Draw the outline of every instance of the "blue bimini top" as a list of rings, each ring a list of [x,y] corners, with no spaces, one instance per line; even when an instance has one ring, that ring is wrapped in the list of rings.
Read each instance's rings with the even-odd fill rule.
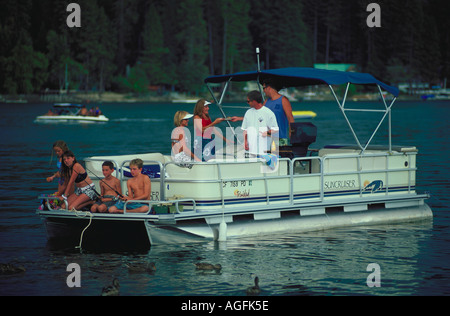
[[[399,89],[384,83],[380,81],[373,76],[367,73],[347,72],[310,68],[291,67],[293,68],[286,68],[246,72],[242,72],[224,75],[212,76],[205,79],[205,83],[220,83],[228,81],[243,82],[257,80],[262,81],[266,78],[272,77],[282,84],[283,88],[314,85],[338,85],[350,83],[360,85],[378,85],[383,89],[396,97],[399,95]]]

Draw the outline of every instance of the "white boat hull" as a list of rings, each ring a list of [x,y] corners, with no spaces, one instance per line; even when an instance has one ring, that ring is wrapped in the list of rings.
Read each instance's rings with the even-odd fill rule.
[[[69,115],[49,116],[43,115],[45,116],[38,116],[35,121],[37,123],[71,123],[69,122],[78,123],[88,123],[107,122],[110,120],[109,119],[103,115],[97,116],[89,116]]]
[[[407,207],[382,208],[374,210],[360,211],[345,211],[345,206],[341,211],[337,211],[332,207],[317,207],[315,211],[311,208],[303,209],[278,209],[252,212],[237,212],[209,217],[190,216],[177,220],[175,214],[160,216],[131,214],[125,215],[76,213],[64,211],[40,211],[39,213],[45,220],[49,240],[74,240],[77,244],[81,239],[81,233],[85,231],[83,240],[84,244],[97,243],[104,238],[106,244],[117,244],[122,243],[125,248],[143,248],[174,243],[186,243],[204,241],[225,241],[230,238],[235,238],[264,235],[309,232],[345,227],[405,223],[428,220],[432,220],[433,215],[431,209],[420,199],[401,202]],[[116,235],[117,240],[112,242],[112,231],[121,231],[123,235]],[[221,232],[225,237],[220,238]]]
[[[361,226],[387,224],[404,223],[432,219],[432,211],[426,203],[419,206],[394,209],[349,213],[342,213],[306,216],[291,216],[284,218],[257,221],[253,220],[243,220],[231,223],[227,223],[227,238],[234,238],[285,233],[298,233],[324,230],[343,227]],[[219,240],[220,224],[208,225],[195,224],[189,225],[180,224],[176,226],[168,225],[169,226],[157,225],[148,222],[147,225],[150,240],[152,245],[210,240]]]

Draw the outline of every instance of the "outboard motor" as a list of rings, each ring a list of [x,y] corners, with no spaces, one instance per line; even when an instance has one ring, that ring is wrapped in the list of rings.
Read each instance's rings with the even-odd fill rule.
[[[305,157],[307,154],[309,145],[316,141],[317,133],[317,127],[313,124],[309,122],[295,122],[290,124],[291,130],[291,136],[290,140],[291,146],[280,146],[280,156],[290,158],[301,157]]]

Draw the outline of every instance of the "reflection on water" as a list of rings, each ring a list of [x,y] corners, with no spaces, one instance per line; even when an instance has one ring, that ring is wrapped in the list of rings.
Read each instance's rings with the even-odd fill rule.
[[[141,253],[81,252],[75,249],[50,250],[35,243],[35,247],[16,256],[13,249],[7,250],[7,257],[25,266],[27,271],[24,275],[1,278],[0,295],[99,295],[103,286],[110,284],[113,278],[118,278],[121,285],[121,295],[209,295],[226,296],[245,295],[245,289],[251,285],[255,276],[259,277],[263,295],[400,295],[443,294],[447,288],[423,289],[419,276],[433,277],[424,270],[424,260],[433,251],[426,248],[430,241],[432,222],[426,221],[421,223],[340,229],[318,232],[236,239],[231,239],[224,243],[210,242],[152,247],[150,251]],[[69,289],[65,283],[67,265],[73,262],[81,266],[82,285],[81,289]],[[369,288],[366,283],[369,274],[366,270],[369,263],[378,263],[381,269],[381,288]],[[218,272],[197,271],[194,263],[198,262],[220,263],[223,268]],[[155,262],[157,270],[153,273],[133,273],[128,270],[128,265],[139,267],[146,266],[150,262]],[[29,256],[33,253],[36,260],[30,261]]]

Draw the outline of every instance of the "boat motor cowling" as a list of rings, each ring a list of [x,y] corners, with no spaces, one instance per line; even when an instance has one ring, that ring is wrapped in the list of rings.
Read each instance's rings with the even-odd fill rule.
[[[306,157],[309,145],[315,142],[317,137],[317,127],[313,124],[309,122],[295,122],[290,124],[291,129],[290,146],[280,146],[280,152],[281,156],[292,158],[297,157]]]

